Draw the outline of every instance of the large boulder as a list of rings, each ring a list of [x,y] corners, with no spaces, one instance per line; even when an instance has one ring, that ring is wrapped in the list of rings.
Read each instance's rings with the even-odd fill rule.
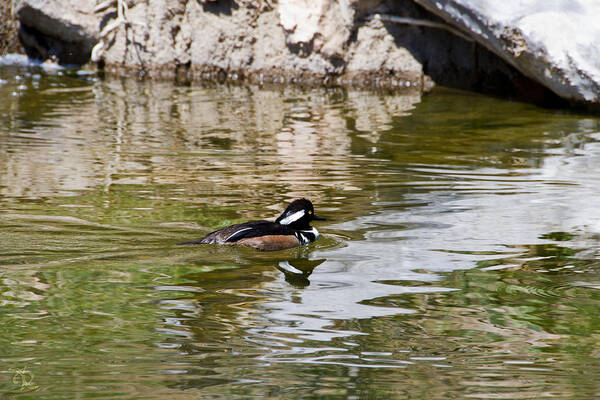
[[[184,0],[139,1],[135,0],[16,0],[16,12],[21,24],[20,34],[23,45],[30,56],[44,59],[54,56],[63,64],[85,64],[92,57],[106,66],[106,71],[141,70],[153,76],[174,76],[183,73],[190,78],[243,78],[259,83],[282,82],[378,87],[399,87],[422,90],[430,86],[429,76],[444,85],[511,95],[529,92],[532,99],[548,98],[548,88],[560,97],[576,102],[597,104],[600,100],[600,24],[596,24],[595,16],[600,15],[600,4],[590,0],[567,0],[544,2],[525,2],[518,0],[418,0],[409,3],[392,0]],[[463,34],[444,28],[444,21],[458,28]]]
[[[527,76],[543,84],[562,98],[578,102],[595,103],[600,102],[600,25],[597,20],[600,15],[600,2],[593,0],[532,1],[512,0],[414,0],[430,11],[462,30]]]
[[[242,77],[260,82],[307,82],[321,84],[400,86],[419,90],[431,81],[424,75],[422,66],[410,52],[398,45],[389,30],[378,19],[358,20],[357,15],[363,15],[379,4],[380,0],[351,0],[339,2],[331,0],[283,0],[279,2],[242,0],[180,0],[176,1],[158,0],[149,2],[128,0],[97,2],[105,6],[98,7],[95,0],[19,0],[16,13],[21,22],[22,40],[29,55],[44,59],[55,55],[61,63],[83,64],[92,57],[104,64],[109,72],[120,68],[144,70],[151,75],[171,76],[184,71],[193,77]]]

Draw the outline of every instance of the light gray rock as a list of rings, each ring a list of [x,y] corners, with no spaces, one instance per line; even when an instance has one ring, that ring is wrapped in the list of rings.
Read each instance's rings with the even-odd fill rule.
[[[398,46],[395,42],[395,38],[385,26],[379,17],[375,17],[357,29],[356,40],[350,44],[347,59],[346,71],[350,72],[365,71],[391,71],[398,70],[405,71],[407,74],[411,72],[417,74],[411,77],[413,80],[418,79],[418,75],[422,75],[422,66],[406,48]]]
[[[414,0],[430,11],[466,32],[476,40],[512,65],[526,76],[543,84],[564,99],[587,103],[598,103],[600,99],[600,25],[597,20],[600,15],[600,3],[594,0],[565,0],[547,1],[495,0]]]
[[[151,76],[222,79],[245,79],[259,83],[282,83],[290,81],[309,84],[378,87],[402,87],[420,90],[431,86],[428,74],[442,84],[465,88],[499,88],[509,94],[529,89],[530,79],[522,86],[523,75],[541,83],[563,98],[583,103],[598,103],[600,99],[600,26],[594,19],[600,12],[600,5],[590,0],[567,0],[524,2],[517,0],[421,0],[402,2],[387,0],[224,0],[209,1],[189,0],[107,0],[17,0],[16,11],[21,24],[20,35],[28,55],[44,59],[55,55],[61,63],[85,64],[94,55],[94,61],[101,61],[109,73],[126,70],[143,71]],[[474,43],[442,29],[397,24],[377,16],[382,15],[440,20],[414,3],[420,4],[460,29],[500,57],[503,61]]]
[[[55,0],[51,2],[44,0],[19,0],[15,8],[17,16],[21,24],[20,36],[26,51],[32,57],[45,59],[54,55],[66,64],[82,64],[88,61],[93,47],[96,43],[99,32],[99,19],[93,11],[95,5],[94,1],[65,0]]]
[[[344,58],[346,47],[354,26],[355,10],[349,1],[342,1],[338,2],[327,0],[280,0],[279,5],[280,24],[286,33],[286,43],[290,46],[304,48],[308,51],[312,51],[323,54],[326,58]]]
[[[45,58],[55,55],[61,62],[87,63],[93,47],[94,61],[102,61],[109,72],[125,69],[143,70],[152,75],[171,76],[183,70],[195,77],[242,77],[259,82],[309,81],[315,84],[332,84],[336,78],[338,84],[369,85],[377,81],[382,87],[395,82],[410,81],[410,88],[421,89],[425,78],[421,65],[410,53],[396,44],[393,37],[381,22],[371,21],[364,25],[357,17],[378,6],[381,0],[282,0],[277,3],[265,0],[222,0],[212,1],[180,0],[126,1],[120,11],[116,0],[106,2],[98,8],[95,0],[20,0],[17,7],[25,44],[30,55]]]

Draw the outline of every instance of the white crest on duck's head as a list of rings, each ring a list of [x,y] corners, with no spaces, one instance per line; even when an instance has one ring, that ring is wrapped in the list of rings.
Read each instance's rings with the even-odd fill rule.
[[[300,219],[306,214],[306,210],[300,210],[288,215],[278,222],[282,225],[288,225],[299,220]]]

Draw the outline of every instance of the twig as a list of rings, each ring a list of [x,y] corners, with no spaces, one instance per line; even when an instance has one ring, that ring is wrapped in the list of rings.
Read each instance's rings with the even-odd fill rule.
[[[94,13],[98,13],[104,11],[114,5],[114,0],[106,0],[106,1],[99,3],[94,9]]]
[[[94,12],[98,13],[106,10],[115,5],[116,1],[117,13],[117,18],[113,21],[106,25],[99,35],[100,38],[97,44],[93,47],[90,58],[92,62],[98,62],[102,57],[107,38],[110,33],[122,25],[128,27],[135,24],[136,25],[146,26],[146,24],[142,22],[128,20],[127,15],[129,9],[125,0],[107,0],[100,3],[95,7]]]
[[[367,19],[370,20],[378,16],[382,21],[386,21],[401,24],[405,24],[409,25],[429,27],[441,29],[448,31],[460,37],[469,42],[473,42],[474,40],[459,30],[447,24],[431,21],[429,20],[417,19],[406,17],[400,17],[392,15],[386,14],[375,14],[368,17]]]

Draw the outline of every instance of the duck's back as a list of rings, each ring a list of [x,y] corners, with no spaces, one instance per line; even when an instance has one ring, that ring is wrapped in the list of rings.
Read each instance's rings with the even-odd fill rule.
[[[275,231],[280,225],[270,221],[261,220],[259,221],[251,221],[232,225],[215,231],[210,233],[206,236],[198,241],[199,244],[221,244],[234,243],[242,239],[247,238],[267,235],[271,232]]]

